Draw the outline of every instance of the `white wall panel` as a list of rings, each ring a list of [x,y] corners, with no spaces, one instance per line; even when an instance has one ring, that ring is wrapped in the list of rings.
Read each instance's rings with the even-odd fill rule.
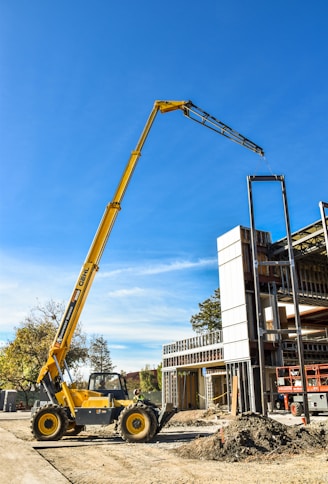
[[[218,251],[220,251],[229,246],[240,239],[240,234],[241,226],[238,226],[227,232],[221,236],[217,239],[217,243]]]
[[[247,322],[243,322],[245,323],[241,323],[230,326],[225,328],[224,333],[224,344],[238,341],[243,340],[248,340],[248,335]]]
[[[238,306],[245,304],[245,292],[243,272],[243,268],[242,257],[237,258],[232,260],[219,267],[220,275],[221,304],[222,311]]]
[[[243,322],[247,322],[247,317],[246,306],[242,305],[222,312],[222,326],[223,328]]]
[[[218,252],[220,284],[223,338],[224,350],[224,358],[226,362],[247,359],[250,357],[246,302],[246,297],[244,281],[244,273],[241,231],[241,227],[239,226],[219,237],[217,242]]]
[[[219,264],[222,265],[229,261],[233,259],[241,256],[241,246],[239,242],[237,241],[225,248],[220,250],[220,257]]]
[[[249,358],[249,349],[248,340],[244,340],[242,341],[238,341],[231,343],[225,344],[224,347],[224,359],[226,363],[233,362],[240,360],[245,360]]]

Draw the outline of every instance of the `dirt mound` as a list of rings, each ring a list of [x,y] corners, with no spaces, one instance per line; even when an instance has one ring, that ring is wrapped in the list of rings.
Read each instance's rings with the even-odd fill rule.
[[[211,426],[214,424],[219,424],[219,420],[223,419],[231,419],[230,415],[222,412],[216,409],[209,409],[207,410],[188,410],[180,411],[174,415],[171,419],[166,425],[166,427],[190,427]]]
[[[190,443],[182,446],[175,450],[178,455],[182,457],[194,459],[233,462],[244,460],[256,460],[260,458],[272,456],[284,453],[290,453],[294,454],[306,450],[321,449],[325,448],[328,442],[328,430],[327,426],[323,426],[315,428],[300,426],[289,427],[270,418],[251,413],[247,413],[239,416],[227,426],[219,429],[216,433],[209,437],[201,438],[197,439]]]

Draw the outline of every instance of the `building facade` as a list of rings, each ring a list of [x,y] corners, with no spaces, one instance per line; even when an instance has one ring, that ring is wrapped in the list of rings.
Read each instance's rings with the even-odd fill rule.
[[[222,317],[222,331],[197,336],[163,346],[163,402],[173,402],[179,409],[198,408],[207,408],[213,405],[226,405],[231,409],[231,397],[233,390],[233,381],[238,381],[238,411],[263,411],[263,392],[272,404],[276,394],[275,371],[276,366],[298,364],[300,355],[296,337],[301,338],[305,364],[328,362],[328,275],[327,240],[325,236],[327,229],[327,216],[320,220],[292,234],[291,240],[283,239],[272,243],[270,233],[237,226],[217,239]],[[297,277],[297,302],[293,297],[293,287],[289,265],[294,270]],[[292,244],[293,260],[288,262],[289,245]],[[298,316],[300,320],[301,336],[297,328]],[[257,254],[255,263],[253,253]]]

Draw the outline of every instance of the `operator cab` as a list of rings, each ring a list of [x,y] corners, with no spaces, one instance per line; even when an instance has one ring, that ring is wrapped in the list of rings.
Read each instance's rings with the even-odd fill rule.
[[[110,394],[117,400],[124,400],[129,399],[128,392],[126,385],[126,381],[124,377],[118,373],[96,372],[90,375],[89,379],[88,390],[96,391],[106,396]]]

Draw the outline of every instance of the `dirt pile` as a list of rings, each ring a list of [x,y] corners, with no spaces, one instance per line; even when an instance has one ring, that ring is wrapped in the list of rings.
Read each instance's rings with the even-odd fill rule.
[[[181,411],[175,414],[171,419],[166,425],[166,427],[196,427],[211,426],[214,424],[218,424],[220,419],[224,416],[222,413],[214,409],[208,410],[199,410]],[[223,418],[227,418],[226,414]]]
[[[265,458],[271,458],[279,454],[288,453],[295,454],[305,450],[324,449],[328,443],[328,425],[322,425],[318,427],[309,427],[299,426],[289,427],[270,418],[251,413],[247,413],[239,416],[226,427],[221,427],[213,436],[197,439],[174,450],[179,456],[194,459],[233,462],[245,460],[256,460]]]

